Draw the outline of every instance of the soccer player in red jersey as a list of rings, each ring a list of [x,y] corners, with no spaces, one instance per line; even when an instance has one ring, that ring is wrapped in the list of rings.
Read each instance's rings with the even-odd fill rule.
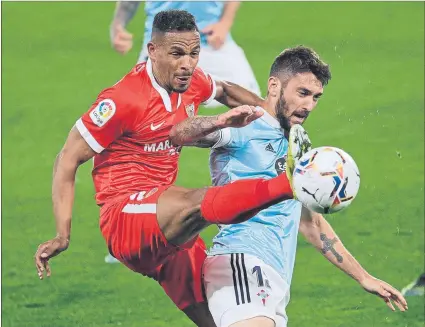
[[[242,180],[224,186],[190,189],[173,185],[177,175],[180,144],[197,141],[205,135],[224,127],[243,127],[262,115],[252,106],[261,105],[263,100],[235,84],[215,81],[196,66],[200,49],[200,37],[193,16],[184,11],[165,11],[157,14],[154,20],[152,38],[148,45],[149,60],[136,66],[116,84],[102,91],[90,109],[77,121],[55,161],[52,190],[53,206],[57,232],[56,237],[40,245],[35,255],[35,262],[39,278],[51,273],[48,261],[69,247],[76,170],[80,165],[94,157],[93,177],[96,193],[96,201],[100,208],[100,228],[111,254],[132,270],[157,280],[174,303],[200,327],[215,326],[202,293],[201,268],[206,255],[204,243],[198,235],[200,231],[211,224],[230,224],[247,220],[263,208],[294,196],[285,173],[271,180]],[[207,117],[195,116],[199,105],[214,99],[234,109],[220,115]]]

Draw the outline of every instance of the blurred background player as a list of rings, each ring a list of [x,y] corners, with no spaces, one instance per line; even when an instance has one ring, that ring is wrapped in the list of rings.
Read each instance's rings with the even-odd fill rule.
[[[146,1],[145,6],[146,17],[142,48],[137,62],[146,61],[148,57],[147,44],[151,38],[153,18],[158,12],[163,10],[176,9],[188,11],[194,16],[201,35],[201,49],[198,66],[208,73],[216,80],[225,80],[240,85],[260,96],[260,90],[252,69],[242,49],[233,39],[230,32],[241,1],[229,1],[225,2],[215,1]],[[138,9],[140,2],[136,1],[118,1],[110,28],[110,34],[112,45],[117,52],[125,54],[133,47],[133,35],[125,29]],[[109,254],[105,256],[105,263],[118,263],[120,262]],[[222,105],[214,99],[206,106],[211,108]]]
[[[345,248],[332,228],[322,215],[305,209],[297,200],[286,200],[263,210],[249,220],[239,224],[220,226],[220,230],[213,240],[213,245],[203,267],[205,289],[209,307],[217,327],[283,327],[287,325],[286,307],[290,297],[290,288],[296,253],[298,231],[333,264],[357,281],[366,291],[380,296],[393,311],[392,300],[402,312],[408,308],[402,295],[390,285],[370,275]],[[305,47],[296,47],[284,51],[277,57],[272,66],[268,83],[268,91],[264,107],[264,115],[249,125],[239,129],[229,128],[214,132],[195,144],[199,147],[212,146],[210,166],[213,185],[222,185],[249,178],[273,178],[286,172],[288,152],[295,158],[312,145],[301,126],[315,107],[330,77],[329,66],[322,62],[314,51]]]
[[[405,296],[424,296],[425,292],[425,273],[422,273],[417,279],[412,282],[402,289],[402,294]]]
[[[145,1],[145,9],[146,17],[142,48],[137,62],[145,62],[148,56],[147,49],[147,44],[151,37],[153,18],[160,11],[174,9],[189,11],[194,16],[201,35],[201,49],[198,66],[215,79],[230,81],[243,87],[260,96],[260,90],[252,69],[242,49],[233,39],[231,35],[231,30],[241,1]],[[111,43],[115,50],[122,54],[126,54],[133,47],[133,35],[127,31],[126,27],[136,12],[140,3],[136,1],[118,1],[110,28]],[[212,101],[207,107],[222,106],[218,101]]]

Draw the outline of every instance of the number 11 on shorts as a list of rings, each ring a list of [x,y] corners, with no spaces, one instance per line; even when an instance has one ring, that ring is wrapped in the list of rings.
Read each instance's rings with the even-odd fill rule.
[[[252,274],[255,275],[256,275],[258,288],[259,287],[264,287],[271,288],[270,285],[269,280],[268,280],[266,275],[263,276],[263,273],[260,266],[254,266],[252,270]]]

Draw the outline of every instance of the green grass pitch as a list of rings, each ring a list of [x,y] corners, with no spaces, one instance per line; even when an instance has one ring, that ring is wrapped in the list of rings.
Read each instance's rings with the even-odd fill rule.
[[[33,255],[38,244],[53,236],[55,232],[50,199],[52,166],[71,126],[90,105],[100,90],[116,82],[136,61],[142,36],[144,16],[141,9],[128,29],[135,33],[135,47],[127,56],[121,57],[110,48],[108,30],[115,3],[65,2],[58,3],[2,2],[2,178],[2,327],[134,326],[155,327],[167,326],[188,327],[193,325],[174,306],[155,282],[134,273],[120,265],[106,265],[103,261],[106,248],[98,227],[98,210],[94,202],[89,163],[82,167],[78,174],[71,244],[69,250],[52,261],[53,274],[50,280],[39,281],[33,263]],[[244,49],[264,92],[270,65],[276,55],[286,47],[302,44],[312,46],[331,66],[333,77],[322,99],[306,125],[315,146],[330,145],[340,147],[351,153],[357,162],[362,176],[360,192],[352,207],[328,218],[347,247],[370,273],[400,288],[424,270],[424,8],[423,2],[411,3],[393,2],[261,3],[242,4],[233,31],[234,38]],[[409,298],[409,312],[393,313],[377,298],[364,292],[355,282],[333,267],[318,253],[300,238],[290,304],[288,308],[289,326],[344,327],[423,327],[424,303],[422,298]],[[182,154],[178,184],[189,187],[209,185],[208,150],[185,149]],[[209,244],[216,230],[212,228],[202,233]],[[203,115],[216,113],[221,110],[202,111]]]

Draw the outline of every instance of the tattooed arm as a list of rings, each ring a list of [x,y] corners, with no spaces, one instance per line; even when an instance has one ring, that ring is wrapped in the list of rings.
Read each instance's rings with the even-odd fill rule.
[[[258,111],[255,107],[247,106],[239,106],[224,113],[214,116],[197,116],[188,118],[173,127],[170,132],[170,139],[173,144],[178,145],[194,145],[199,146],[203,141],[207,143],[202,147],[207,147],[213,145],[215,142],[211,144],[220,134],[214,134],[207,137],[206,136],[221,129],[228,127],[244,127],[254,120],[262,116],[264,111]]]
[[[132,48],[133,42],[133,38],[132,34],[128,32],[125,28],[129,22],[130,22],[137,10],[140,2],[136,1],[118,1],[116,5],[114,16],[112,22],[110,26],[110,37],[112,45],[115,49],[122,54],[126,53]]]
[[[300,225],[300,231],[307,240],[309,242],[319,250],[330,262],[360,283],[370,275],[367,272],[348,251],[341,242],[331,226],[322,215],[311,211],[303,207],[302,210]]]
[[[113,25],[119,25],[123,27],[126,27],[129,22],[130,22],[137,10],[140,3],[141,2],[135,1],[117,1],[113,19],[112,24]]]
[[[300,231],[308,241],[316,247],[330,262],[350,276],[360,284],[364,290],[381,298],[391,310],[395,311],[394,304],[402,311],[407,310],[407,302],[399,291],[389,284],[370,275],[348,251],[343,245],[330,225],[321,214],[316,213],[304,208],[302,210],[300,225]]]
[[[217,130],[213,132],[204,136],[195,142],[191,143],[186,143],[185,146],[192,146],[202,148],[208,148],[212,147],[218,143],[222,137],[222,136],[221,130]]]

